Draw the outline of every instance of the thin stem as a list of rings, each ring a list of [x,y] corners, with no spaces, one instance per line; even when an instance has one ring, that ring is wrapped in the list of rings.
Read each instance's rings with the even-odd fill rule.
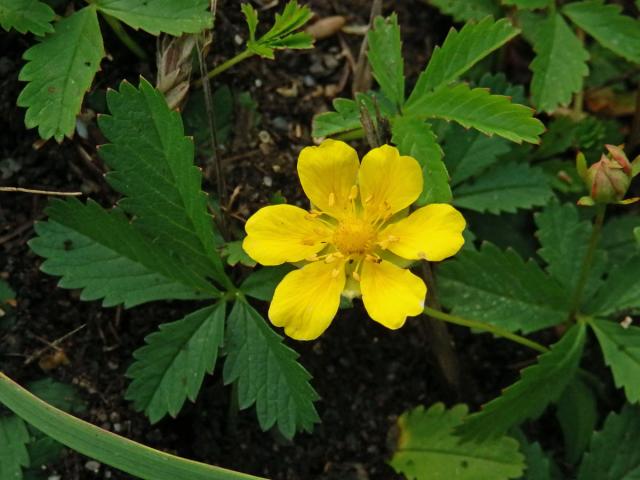
[[[42,190],[30,189],[18,187],[0,187],[0,192],[10,192],[25,193],[42,195],[59,196],[79,196],[83,195],[83,192],[65,192]]]
[[[604,221],[606,209],[606,205],[597,205],[596,219],[594,223],[589,241],[588,248],[582,263],[579,279],[571,298],[570,319],[573,319],[577,313],[584,290],[586,286],[590,270],[598,243]]]
[[[254,55],[255,54],[251,51],[247,49],[242,52],[238,54],[230,59],[217,66],[206,75],[206,79],[211,79],[218,75],[227,70],[238,63]],[[194,81],[194,87],[202,87],[204,78]]]
[[[122,25],[119,20],[103,12],[101,12],[105,20],[115,34],[124,45],[135,55],[142,60],[147,60],[147,54],[142,48],[127,32]]]
[[[424,313],[429,316],[447,322],[454,324],[476,329],[491,333],[543,353],[550,350],[543,345],[531,340],[503,329],[487,323],[475,320],[466,319],[458,316],[449,314],[426,306],[424,309]]]

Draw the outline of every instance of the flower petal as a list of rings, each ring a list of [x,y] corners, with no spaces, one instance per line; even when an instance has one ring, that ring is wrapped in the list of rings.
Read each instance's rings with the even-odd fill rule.
[[[440,261],[457,253],[465,242],[462,233],[466,225],[465,219],[459,211],[447,204],[431,204],[415,211],[405,218],[388,226],[380,233],[379,238],[383,246],[395,254],[407,259],[426,259],[430,261]]]
[[[425,298],[427,290],[423,280],[406,269],[400,268],[390,262],[384,260],[379,263],[368,261],[364,261],[360,278],[360,286],[364,305],[370,317],[390,329],[399,329],[405,322],[407,316],[417,316],[423,311]]]
[[[330,324],[338,310],[340,302],[340,296],[345,284],[344,262],[327,263],[322,260],[308,264],[301,269],[288,273],[276,288],[269,310],[269,317],[274,326],[285,327],[285,335],[298,340],[313,340],[320,336]]]
[[[396,148],[388,145],[384,145],[370,151],[363,158],[359,173],[360,194],[364,208],[369,216],[378,217],[393,214],[411,205],[421,194],[423,187],[423,177],[422,170],[418,162],[413,157],[401,156]]]
[[[300,153],[297,167],[300,180],[305,193],[315,207],[324,212],[340,219],[351,207],[349,196],[353,187],[356,183],[359,166],[359,161],[356,151],[344,142],[329,139],[322,142],[320,146],[305,147]]]
[[[304,210],[295,206],[283,204],[279,205],[263,207],[250,217],[245,226],[247,234],[243,242],[243,249],[254,260],[264,265],[277,265],[287,262],[295,262],[303,260],[322,250],[325,246],[325,242],[331,237],[332,231],[327,225]]]

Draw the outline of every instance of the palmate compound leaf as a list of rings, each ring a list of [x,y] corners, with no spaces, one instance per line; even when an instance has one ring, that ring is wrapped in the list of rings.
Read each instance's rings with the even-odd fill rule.
[[[26,425],[22,419],[14,415],[8,416],[0,416],[0,478],[8,480],[21,480],[23,477],[22,468],[30,466],[30,461],[27,448],[30,438]]]
[[[454,121],[467,128],[474,128],[488,135],[495,134],[517,143],[525,142],[539,143],[539,136],[544,132],[544,125],[537,119],[532,116],[533,110],[522,105],[511,103],[508,97],[499,95],[491,95],[487,89],[479,88],[472,89],[465,83],[452,86],[442,86],[434,91],[419,96],[405,105],[405,113],[425,118],[439,118],[449,121]]]
[[[444,14],[452,16],[456,22],[464,22],[472,20],[478,21],[490,15],[496,17],[501,16],[501,11],[498,0],[426,0],[432,5],[440,10]]]
[[[408,100],[408,106],[421,101],[419,100],[437,87],[446,85],[457,79],[479,61],[503,45],[518,34],[519,30],[512,26],[509,20],[503,19],[496,21],[491,17],[487,17],[478,23],[467,23],[459,32],[452,28],[442,46],[435,48],[426,68],[421,74]]]
[[[203,0],[94,0],[95,4],[100,11],[118,19],[135,29],[141,29],[153,35],[158,35],[162,33],[178,36],[184,33],[198,33],[205,29],[212,27],[213,16],[209,10],[209,0]]]
[[[48,209],[49,221],[36,224],[37,236],[28,243],[33,251],[46,259],[40,269],[46,273],[62,277],[58,286],[70,289],[82,289],[81,300],[103,299],[103,306],[113,306],[124,303],[125,308],[156,300],[167,299],[195,299],[216,297],[220,294],[212,285],[162,248],[141,235],[120,210],[108,212],[91,200],[85,205],[76,199],[70,199],[66,201],[54,200]]]
[[[575,289],[581,274],[582,265],[588,249],[589,240],[593,228],[591,223],[587,220],[580,220],[578,209],[574,204],[560,204],[555,202],[550,204],[541,212],[535,215],[535,221],[538,228],[536,235],[541,245],[538,253],[548,264],[546,269],[563,287],[565,296],[570,297]],[[588,281],[583,295],[583,299],[590,299],[602,283],[601,277],[607,265],[607,258],[605,252],[597,248],[594,255]]]
[[[526,262],[513,250],[502,251],[490,243],[485,243],[478,251],[470,250],[461,252],[453,259],[444,263],[438,267],[438,292],[441,302],[455,314],[487,322],[511,331],[519,330],[526,333],[561,323],[566,320],[568,313],[567,301],[562,290],[555,280],[551,278],[533,261]]]
[[[519,380],[505,389],[500,396],[484,405],[480,411],[469,416],[458,431],[465,439],[482,441],[486,439],[499,437],[511,428],[529,419],[534,419],[541,415],[548,405],[558,400],[574,377],[578,369],[586,338],[586,328],[584,322],[572,326],[557,343],[551,346],[551,350],[540,355],[536,364],[524,369]]]
[[[224,368],[224,384],[237,383],[239,408],[244,409],[255,404],[258,419],[261,429],[266,430],[275,425],[285,437],[292,438],[298,430],[311,431],[319,419],[314,404],[318,396],[309,383],[311,376],[296,360],[298,355],[282,342],[282,338],[269,327],[259,313],[244,301],[236,301],[228,319],[225,343],[226,358]]]
[[[640,63],[640,21],[632,18],[621,13],[622,7],[613,3],[604,4],[601,0],[589,0],[581,2],[573,2],[563,6],[563,11],[575,24],[597,40],[600,44],[628,60],[635,63]]]
[[[592,315],[604,316],[619,313],[627,310],[640,309],[640,283],[638,280],[638,272],[640,272],[640,254],[636,254],[625,263],[617,266],[611,271],[596,295],[591,300],[586,307],[586,312]]]
[[[54,138],[60,142],[65,137],[73,134],[76,122],[76,116],[80,111],[84,95],[91,85],[104,54],[102,38],[95,7],[90,5],[55,24],[55,32],[45,37],[37,44],[27,50],[22,57],[29,62],[20,71],[19,80],[29,82],[20,94],[17,101],[18,106],[27,108],[25,123],[28,128],[38,127],[39,134],[44,139]]]
[[[589,73],[587,62],[589,54],[573,31],[559,13],[551,13],[548,17],[538,24],[529,36],[533,39],[533,45],[536,55],[530,66],[533,76],[531,84],[532,101],[539,111],[551,112],[559,106],[565,106],[569,104],[573,94],[582,90],[584,77]]]
[[[0,26],[8,32],[12,28],[23,34],[28,31],[38,36],[55,31],[51,25],[56,13],[47,4],[37,0],[0,0]]]
[[[158,244],[179,256],[187,268],[214,279],[223,286],[229,284],[219,255],[216,250],[212,219],[207,210],[207,197],[201,189],[202,173],[194,164],[194,149],[193,140],[185,136],[180,114],[170,110],[162,94],[155,89],[145,80],[141,78],[139,90],[126,81],[122,82],[119,91],[112,90],[107,93],[107,102],[112,115],[99,117],[99,125],[110,143],[100,147],[100,155],[113,171],[107,174],[107,179],[114,189],[126,196],[118,203],[123,209],[136,218],[136,226],[142,230]]]
[[[419,118],[407,116],[402,116],[397,118],[392,127],[392,142],[396,144],[401,154],[414,157],[421,164],[424,180],[424,187],[421,195],[417,201],[418,205],[433,203],[450,203],[452,198],[447,169],[442,159],[442,150],[429,124]]]
[[[493,213],[508,212],[515,213],[519,208],[524,209],[547,204],[553,195],[552,190],[546,175],[537,167],[532,167],[524,163],[509,162],[504,164],[500,163],[478,175],[472,182],[466,182],[454,188],[454,205],[476,211]]]
[[[640,402],[640,327],[632,325],[625,328],[620,323],[605,320],[595,319],[589,322],[596,336],[602,350],[605,362],[611,369],[616,386],[624,389],[627,399],[631,403]]]
[[[601,431],[593,433],[590,445],[590,452],[585,455],[578,472],[577,480],[634,480],[640,477],[640,450],[638,446],[640,442],[640,407],[636,406],[625,405],[619,414],[614,412],[608,416]]]
[[[212,374],[219,351],[224,339],[225,311],[225,302],[222,301],[215,305],[198,310],[174,322],[160,325],[159,330],[145,338],[146,345],[134,352],[135,361],[125,373],[132,381],[126,392],[126,399],[133,401],[136,410],[145,412],[152,424],[160,420],[167,414],[176,417],[187,399],[195,401],[206,373]]]
[[[389,18],[377,17],[374,22],[374,28],[368,32],[368,57],[372,72],[384,95],[397,106],[403,106],[405,99],[405,81],[401,39],[397,16],[394,12]]]
[[[398,419],[399,435],[398,445],[389,464],[398,472],[405,475],[408,480],[473,480],[480,479],[503,480],[519,478],[524,469],[524,459],[517,441],[505,436],[480,443],[470,442],[462,443],[454,432],[462,423],[468,411],[466,405],[457,405],[447,411],[442,403],[436,403],[427,410],[421,406],[406,412]]]

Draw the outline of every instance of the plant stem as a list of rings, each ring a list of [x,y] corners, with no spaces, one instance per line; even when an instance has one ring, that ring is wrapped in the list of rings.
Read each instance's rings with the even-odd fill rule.
[[[480,330],[496,335],[520,344],[543,353],[550,350],[543,345],[531,340],[503,329],[487,323],[475,320],[466,319],[458,316],[449,314],[426,306],[424,309],[424,313],[429,316],[450,323]]]
[[[147,60],[147,54],[142,48],[127,32],[122,25],[119,20],[105,13],[101,12],[105,20],[115,34],[124,45],[135,55],[142,60]]]
[[[211,79],[225,71],[240,62],[254,55],[255,54],[251,51],[247,49],[228,60],[219,65],[209,72],[206,76],[207,79]],[[194,87],[201,87],[203,84],[204,78],[198,80],[194,82]]]
[[[596,219],[594,223],[589,241],[588,248],[582,263],[579,279],[571,298],[570,319],[572,319],[576,316],[585,287],[587,283],[590,269],[593,262],[593,259],[600,236],[605,217],[606,205],[597,205]]]

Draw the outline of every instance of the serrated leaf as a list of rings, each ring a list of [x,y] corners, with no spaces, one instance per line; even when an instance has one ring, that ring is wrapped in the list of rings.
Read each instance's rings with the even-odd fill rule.
[[[476,86],[478,87],[487,88],[494,94],[504,95],[510,97],[512,102],[522,104],[526,102],[524,85],[514,84],[510,83],[504,73],[500,72],[501,73],[485,73],[477,82]]]
[[[566,106],[571,102],[573,94],[582,90],[584,77],[588,75],[589,71],[587,64],[589,54],[575,34],[559,13],[552,13],[530,33],[536,55],[530,66],[533,76],[531,83],[532,101],[539,111],[552,112],[559,106]]]
[[[637,279],[638,272],[640,272],[640,255],[635,255],[625,263],[617,266],[612,270],[595,296],[588,304],[586,308],[587,313],[594,315],[604,316],[614,314],[629,309],[640,308],[640,283]]]
[[[37,237],[30,241],[29,245],[36,254],[46,258],[40,269],[51,275],[61,276],[59,287],[71,289],[82,289],[81,300],[103,299],[104,307],[124,304],[125,308],[156,300],[167,299],[192,299],[216,297],[220,293],[202,277],[192,271],[160,247],[142,236],[118,209],[109,213],[90,200],[85,206],[76,199],[65,201],[55,200],[48,209],[50,221],[36,224]]]
[[[23,420],[15,415],[9,416],[0,416],[0,478],[8,480],[14,479],[19,480],[23,478],[22,468],[30,466],[30,461],[26,447],[30,439],[26,426]]]
[[[377,17],[374,22],[374,28],[368,32],[368,57],[374,77],[380,86],[383,94],[397,106],[403,106],[405,99],[405,90],[404,67],[402,53],[402,45],[398,23],[397,14],[393,13],[389,18]]]
[[[598,420],[598,408],[596,399],[593,391],[579,375],[569,384],[557,403],[556,415],[562,430],[564,441],[565,458],[568,463],[575,464],[588,446],[590,438]]]
[[[344,132],[354,131],[361,128],[360,117],[360,112],[356,102],[352,100],[344,98],[337,98],[333,100],[334,112],[327,112],[317,115],[313,118],[312,135],[315,137],[325,137]]]
[[[563,286],[566,296],[570,297],[576,289],[581,273],[583,263],[588,250],[589,241],[593,228],[590,222],[586,220],[580,220],[577,207],[572,204],[559,204],[554,202],[550,204],[541,212],[535,215],[535,221],[538,228],[536,235],[541,245],[538,254],[548,263],[546,270]],[[590,299],[602,283],[601,278],[607,265],[607,256],[602,250],[597,249],[594,254],[587,284],[583,293],[583,299]]]
[[[466,405],[457,405],[446,411],[443,403],[436,403],[426,411],[420,406],[401,415],[398,420],[399,434],[398,444],[389,464],[398,472],[405,475],[408,480],[472,480],[481,479],[503,480],[519,478],[524,468],[524,458],[518,450],[518,442],[507,436],[481,443],[466,442],[462,444],[454,432],[461,424],[468,411]]]
[[[429,124],[419,118],[407,116],[401,116],[392,124],[392,142],[396,144],[401,154],[414,157],[421,164],[424,180],[424,188],[416,203],[420,205],[432,203],[450,203],[452,198],[447,169],[442,159],[442,150]]]
[[[254,41],[257,28],[259,21],[258,14],[256,10],[251,4],[247,3],[243,3],[241,6],[241,10],[244,16],[247,23],[248,28],[250,37],[250,41]]]
[[[465,22],[471,20],[480,20],[489,15],[496,17],[501,16],[501,10],[497,0],[428,0],[429,3],[440,10],[444,14],[452,16],[456,22]]]
[[[444,156],[446,164],[451,173],[451,184],[455,186],[485,170],[497,162],[500,156],[509,152],[511,147],[506,140],[496,137],[489,137],[475,130],[467,130],[457,125],[451,124],[444,138]]]
[[[137,411],[144,411],[153,425],[168,414],[175,418],[182,408],[186,400],[195,401],[206,373],[212,374],[224,336],[225,314],[225,302],[219,302],[218,304],[198,310],[177,321],[160,325],[159,330],[145,338],[146,345],[134,352],[135,361],[125,373],[132,381],[127,390],[125,398],[134,402],[134,406]]]
[[[572,326],[557,343],[552,346],[550,351],[539,356],[536,364],[524,369],[519,380],[505,389],[501,396],[484,405],[481,411],[470,415],[461,427],[460,432],[464,437],[474,441],[497,437],[528,419],[534,419],[541,415],[548,405],[558,400],[574,377],[578,369],[586,339],[586,328],[583,322]]]
[[[104,134],[111,143],[100,147],[100,155],[113,170],[106,177],[111,186],[125,196],[119,203],[124,210],[136,217],[136,225],[159,245],[176,254],[190,269],[204,276],[209,276],[225,286],[228,282],[219,254],[216,250],[212,219],[207,210],[207,197],[201,189],[202,173],[194,164],[194,149],[193,140],[185,136],[180,114],[169,109],[162,94],[156,90],[145,80],[141,78],[139,90],[127,82],[122,82],[119,91],[111,90],[106,96],[111,115],[102,115],[99,120],[99,125]]]
[[[254,267],[257,263],[246,253],[242,247],[243,240],[236,240],[238,241],[229,242],[225,244],[223,248],[222,255],[226,260],[227,264],[231,266],[235,266],[239,263],[245,266],[250,267]]]
[[[225,345],[227,356],[224,367],[224,381],[226,385],[237,381],[239,407],[245,409],[255,404],[258,420],[262,429],[266,430],[276,425],[285,437],[292,438],[298,429],[310,432],[319,419],[313,403],[319,398],[309,383],[311,376],[297,361],[298,354],[281,342],[282,338],[268,326],[258,312],[244,301],[237,301],[229,315]]]
[[[492,244],[484,243],[479,251],[462,251],[455,258],[438,266],[438,294],[443,305],[452,310],[454,314],[487,322],[512,331],[520,330],[526,333],[561,323],[566,319],[568,313],[563,291],[556,282],[543,272],[541,268],[533,261],[525,262],[512,250],[501,251]]]
[[[256,299],[270,302],[277,286],[287,273],[291,272],[293,267],[287,264],[278,266],[262,268],[253,272],[244,280],[239,288],[242,293]]]
[[[53,32],[54,30],[51,24],[56,13],[46,4],[38,0],[0,0],[0,26],[7,31],[13,28],[22,34],[30,32],[38,36]]]
[[[212,28],[213,17],[209,9],[209,0],[143,0],[95,0],[95,4],[100,11],[118,19],[135,29],[141,29],[156,36],[162,33],[179,36],[185,33],[199,33],[205,29]]]
[[[617,322],[595,319],[590,322],[602,350],[605,362],[611,369],[616,387],[624,389],[627,399],[632,404],[640,401],[640,356],[640,327],[631,325],[625,328]]]
[[[578,472],[577,480],[636,480],[640,474],[640,449],[637,448],[640,443],[640,407],[625,405],[620,413],[612,412],[607,418],[601,431],[594,433],[591,440],[590,452],[586,454]]]
[[[563,12],[576,24],[594,38],[601,44],[615,53],[632,62],[640,63],[640,21],[622,14],[622,7],[612,3],[603,4],[601,0],[591,0],[587,1],[569,3],[563,7]]]
[[[640,245],[636,240],[633,233],[634,229],[640,227],[640,216],[634,215],[625,215],[612,218],[606,222],[603,228],[601,239],[601,247],[607,252],[609,261],[613,265],[619,265],[624,263],[635,255],[640,254]]]
[[[29,383],[28,389],[31,393],[47,403],[55,407],[70,413],[79,413],[85,410],[85,404],[78,394],[78,392],[74,386],[56,381],[51,378],[46,378]]]
[[[552,473],[554,466],[551,459],[548,457],[537,442],[531,443],[526,442],[524,439],[520,441],[521,448],[526,460],[526,471],[521,480],[553,480],[554,478]]]
[[[467,23],[459,32],[452,28],[441,47],[436,46],[425,70],[419,77],[415,87],[407,101],[408,106],[419,103],[421,98],[440,86],[445,86],[458,78],[465,72],[482,59],[517,35],[520,31],[512,26],[509,20],[502,19],[495,22],[492,17],[488,17],[477,23]]]
[[[502,212],[515,212],[519,209],[524,209],[547,204],[553,195],[552,191],[546,176],[539,168],[529,166],[528,164],[511,162],[504,164],[499,164],[477,176],[473,182],[467,182],[454,188],[454,196],[453,205],[481,212],[487,212],[496,214]]]
[[[22,57],[29,62],[20,70],[19,79],[28,83],[19,95],[17,102],[18,106],[27,108],[25,123],[28,128],[38,127],[39,134],[44,139],[55,138],[59,143],[65,135],[69,137],[75,132],[76,116],[80,111],[84,94],[89,88],[104,56],[104,49],[95,7],[90,5],[55,24],[55,32],[47,36],[39,43],[28,49]]]
[[[432,92],[416,97],[414,101],[406,103],[405,113],[430,118],[438,118],[456,122],[467,128],[474,128],[488,135],[496,134],[517,143],[525,142],[538,143],[539,137],[544,130],[543,124],[532,116],[533,110],[525,106],[511,103],[508,97],[497,95],[491,95],[488,90],[480,88],[470,89],[466,84],[460,84],[453,86],[443,86]]]
[[[549,7],[552,4],[553,0],[502,0],[503,5],[511,5],[515,6],[519,9],[540,9]]]

